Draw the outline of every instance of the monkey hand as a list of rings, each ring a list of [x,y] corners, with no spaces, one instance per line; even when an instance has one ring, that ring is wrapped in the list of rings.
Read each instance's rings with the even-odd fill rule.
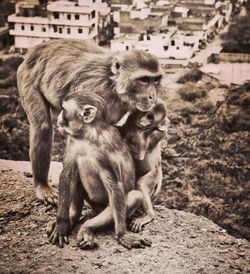
[[[67,244],[69,244],[69,242],[67,234],[68,226],[66,223],[61,224],[59,223],[58,225],[57,221],[51,221],[53,222],[49,222],[46,229],[46,232],[48,236],[50,242],[54,245],[58,243],[59,247],[62,248],[64,247],[64,243]]]
[[[83,225],[78,233],[77,238],[77,244],[79,247],[79,248],[84,250],[89,249],[94,249],[98,247],[98,245],[94,240],[94,236],[90,228],[84,227],[84,225]]]
[[[148,223],[152,221],[153,221],[154,218],[148,215],[145,216],[141,218],[134,219],[131,224],[131,231],[135,232],[139,232],[141,231],[143,226]]]
[[[130,249],[135,248],[144,248],[147,246],[151,246],[152,242],[149,239],[143,238],[141,236],[134,234],[130,233],[126,233],[121,236],[117,236],[116,238],[121,245],[130,250]]]
[[[37,185],[36,188],[36,197],[40,200],[45,203],[45,205],[51,204],[53,205],[57,205],[58,190],[54,187],[46,186]]]

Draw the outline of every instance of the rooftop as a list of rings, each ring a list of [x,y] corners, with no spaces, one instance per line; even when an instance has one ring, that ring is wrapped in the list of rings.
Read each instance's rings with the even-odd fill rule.
[[[33,24],[31,23],[43,24],[47,24],[49,23],[49,19],[45,17],[37,17],[39,16],[33,17],[28,17],[18,16],[15,14],[11,14],[13,15],[8,16],[8,22],[23,23],[29,23]]]
[[[95,8],[93,5],[92,7],[86,6],[82,6],[76,5],[76,3],[75,2],[63,1],[57,1],[48,5],[47,8],[48,11],[57,12],[77,13],[91,13]]]

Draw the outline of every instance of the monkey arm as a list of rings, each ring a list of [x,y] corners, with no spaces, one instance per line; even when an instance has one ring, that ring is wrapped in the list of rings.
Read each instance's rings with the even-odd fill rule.
[[[150,194],[151,192],[149,187],[148,186],[149,183],[154,183],[154,179],[152,182],[152,176],[151,172],[148,174],[147,174],[139,179],[137,182],[137,188],[142,192],[143,196],[143,207],[146,214],[152,218],[153,221],[155,214],[152,203]]]
[[[138,218],[134,220],[133,220],[132,224],[131,229],[133,232],[137,232],[141,231],[143,226],[148,223],[154,220],[156,215],[153,208],[152,200],[152,196],[155,195],[156,190],[158,187],[158,183],[155,190],[155,186],[155,176],[155,172],[156,171],[152,170],[150,172],[140,178],[137,182],[137,189],[141,191],[143,197],[142,201],[144,212],[147,214],[142,217],[143,218]]]
[[[77,167],[75,163],[70,162],[65,164],[63,169],[60,175],[59,182],[59,200],[57,214],[56,221],[48,224],[47,228],[47,232],[49,240],[52,244],[56,244],[58,242],[60,247],[64,247],[64,243],[68,244],[68,235],[70,227],[70,218],[69,213],[71,200],[75,198],[72,195],[72,186],[77,185],[78,175]]]
[[[161,162],[156,169],[157,170],[157,174],[155,178],[156,183],[156,187],[155,188],[151,194],[151,200],[154,201],[158,195],[161,189],[162,183],[162,169]]]

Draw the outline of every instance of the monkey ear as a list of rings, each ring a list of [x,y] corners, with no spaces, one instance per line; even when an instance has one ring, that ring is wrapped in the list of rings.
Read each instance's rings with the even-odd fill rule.
[[[82,117],[84,123],[91,123],[94,119],[96,116],[97,108],[91,105],[87,105],[89,104],[83,106],[83,111],[80,113],[79,114],[80,117]]]
[[[117,56],[116,55],[113,59],[112,63],[111,68],[112,73],[115,75],[119,74],[121,63]]]

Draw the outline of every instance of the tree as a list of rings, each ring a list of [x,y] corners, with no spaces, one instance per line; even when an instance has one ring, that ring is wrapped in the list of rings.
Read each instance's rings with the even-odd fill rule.
[[[245,53],[250,54],[250,10],[247,15],[248,16],[241,17],[237,19],[235,23],[231,24],[227,33],[223,37],[225,41],[222,45],[223,49],[221,50],[224,52],[241,53]],[[250,8],[250,0],[248,0],[249,4],[248,4]]]

